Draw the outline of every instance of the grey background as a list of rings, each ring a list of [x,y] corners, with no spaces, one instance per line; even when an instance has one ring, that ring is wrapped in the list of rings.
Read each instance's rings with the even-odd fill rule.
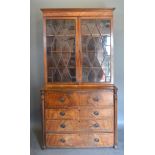
[[[31,145],[32,155],[39,154],[40,150],[39,143],[37,146],[37,142],[39,142],[40,128],[41,117],[40,112],[40,90],[43,86],[43,47],[42,16],[40,8],[98,8],[102,7],[111,8],[117,8],[114,12],[114,68],[115,72],[114,75],[115,80],[115,84],[118,88],[118,126],[122,126],[124,122],[124,1],[122,0],[31,0],[30,13],[30,28],[31,26],[30,35],[30,61],[31,65],[30,72],[30,105],[31,111],[30,109],[31,121]],[[120,141],[120,147],[123,147],[122,140],[123,129],[120,129],[119,135]],[[122,149],[115,152],[117,154],[122,155]],[[90,154],[94,152],[88,150],[84,154],[88,153]],[[106,154],[115,153],[107,150]],[[36,134],[36,139],[34,138]],[[56,151],[54,154],[58,153]],[[58,154],[61,154],[60,151]],[[81,152],[76,152],[79,153]]]

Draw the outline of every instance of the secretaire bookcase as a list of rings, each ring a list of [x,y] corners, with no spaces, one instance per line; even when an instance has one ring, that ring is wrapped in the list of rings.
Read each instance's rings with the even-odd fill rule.
[[[117,147],[117,89],[114,84],[113,59],[113,9],[104,9],[100,8],[98,9],[41,9],[43,16],[43,33],[44,55],[44,86],[41,91],[42,123],[43,148],[68,148],[103,147]]]

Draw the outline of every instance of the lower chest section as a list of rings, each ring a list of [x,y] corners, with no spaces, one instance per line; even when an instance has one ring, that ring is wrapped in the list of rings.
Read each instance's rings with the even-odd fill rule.
[[[63,91],[59,90],[52,90],[44,92],[43,103],[43,137],[46,147],[75,147],[110,147],[114,145],[115,129],[115,102],[114,91],[112,90],[70,90]]]

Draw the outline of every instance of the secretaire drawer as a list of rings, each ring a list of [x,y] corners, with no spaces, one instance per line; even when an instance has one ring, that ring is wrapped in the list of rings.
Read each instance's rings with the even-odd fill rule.
[[[108,107],[110,108],[93,108],[95,109],[89,108],[81,108],[79,112],[79,118],[82,119],[102,119],[110,117],[113,118],[114,115],[114,111],[113,107]]]
[[[47,108],[49,107],[60,106],[58,107],[63,106],[77,106],[79,101],[78,94],[75,92],[66,92],[57,91],[53,92],[49,92],[45,94],[45,105]]]
[[[80,134],[46,134],[46,143],[48,147],[66,147],[71,147],[69,146],[78,147],[109,147],[114,145],[114,134],[112,133],[84,133]]]
[[[77,119],[79,115],[79,111],[76,109],[45,109],[45,119]]]
[[[111,105],[113,105],[113,91],[111,90],[96,90],[94,91],[88,91],[80,92],[80,105],[96,106]]]

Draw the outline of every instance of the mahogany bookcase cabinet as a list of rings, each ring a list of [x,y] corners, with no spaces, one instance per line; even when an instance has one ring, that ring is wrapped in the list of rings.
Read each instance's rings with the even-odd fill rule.
[[[117,89],[114,84],[113,62],[113,9],[97,8],[99,9],[41,9],[43,16],[43,33],[44,55],[44,79],[45,83],[43,89],[41,90],[42,122],[43,148],[68,148],[103,147],[117,147]]]

